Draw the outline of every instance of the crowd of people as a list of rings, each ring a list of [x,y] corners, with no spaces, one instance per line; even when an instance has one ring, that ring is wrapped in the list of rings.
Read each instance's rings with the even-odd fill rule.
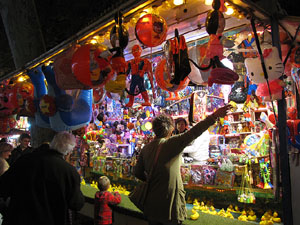
[[[84,204],[84,197],[80,189],[80,177],[76,169],[66,161],[67,156],[71,153],[75,146],[76,141],[74,136],[67,131],[57,133],[49,144],[44,144],[36,149],[30,148],[30,135],[26,133],[22,134],[19,139],[20,145],[13,150],[13,146],[5,141],[0,141],[0,212],[4,217],[3,225],[63,225],[72,224],[70,212],[80,210]],[[145,202],[144,213],[150,225],[165,225],[181,224],[186,218],[185,193],[180,174],[180,166],[182,162],[182,153],[186,151],[197,161],[198,152],[187,151],[208,128],[213,125],[218,117],[224,117],[231,106],[223,106],[205,119],[189,129],[185,120],[178,120],[175,125],[173,120],[169,115],[161,114],[152,120],[155,137],[153,141],[142,147],[138,155],[138,159],[135,169],[135,176],[139,179],[145,181],[150,170],[154,164],[154,159],[159,148],[158,158],[153,169],[148,192]],[[98,185],[99,191],[95,194],[94,217],[94,224],[112,224],[112,211],[111,206],[121,203],[121,196],[117,193],[109,193],[110,180],[104,176],[99,178]],[[176,135],[174,131],[176,127]]]

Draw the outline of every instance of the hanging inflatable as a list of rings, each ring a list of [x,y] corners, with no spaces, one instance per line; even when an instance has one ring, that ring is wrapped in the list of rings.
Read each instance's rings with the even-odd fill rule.
[[[211,68],[207,68],[207,70],[203,69],[199,69],[193,62],[194,62],[199,65],[203,65],[201,66],[205,65],[205,63],[203,64],[203,58],[207,58],[205,56],[205,51],[207,47],[207,45],[203,45],[205,46],[194,46],[190,48],[189,49],[189,58],[192,60],[190,64],[191,68],[191,71],[189,75],[188,76],[190,80],[194,83],[198,85],[200,85],[204,84],[208,82],[208,78],[210,74],[211,70]],[[203,51],[204,49],[204,53]]]
[[[40,67],[38,67],[28,71],[27,74],[29,76],[34,87],[34,102],[36,111],[35,112],[35,122],[37,126],[45,128],[51,128],[50,126],[49,117],[43,114],[42,113],[39,106],[39,102],[42,97],[48,93],[44,80],[45,80],[45,77]]]
[[[162,59],[158,64],[155,70],[155,79],[157,83],[158,86],[162,89],[169,92],[177,92],[182,90],[188,86],[189,82],[189,78],[187,77],[182,81],[181,81],[179,85],[173,84],[170,83],[170,82],[172,78],[170,70],[168,65],[166,59]]]
[[[161,44],[165,41],[167,35],[167,31],[168,29],[167,24],[164,18],[158,15],[152,14],[146,14],[137,21],[135,29],[135,34],[140,43],[148,47],[155,47]]]
[[[102,52],[107,51],[107,47],[103,45],[96,44],[96,45],[91,44],[87,44],[78,48],[76,52],[72,55],[72,70],[77,80],[86,86],[90,88],[98,86],[103,86],[111,79],[113,75],[111,66],[109,61],[105,58],[99,57]]]
[[[75,46],[75,45],[70,48],[57,56],[54,61],[53,65],[53,69],[55,74],[56,81],[59,88],[66,90],[77,89],[88,89],[88,87],[79,81],[75,76],[72,70],[72,59],[73,55],[80,46]]]
[[[247,74],[251,82],[258,85],[256,92],[257,96],[265,97],[265,101],[275,100],[277,99],[281,99],[282,95],[283,86],[284,86],[283,82],[281,79],[283,75],[284,71],[284,67],[282,62],[279,56],[278,49],[275,47],[271,47],[273,48],[263,50],[263,55],[268,75],[269,85],[272,96],[270,97],[267,83],[261,65],[260,58],[247,58],[245,61],[245,65],[247,70]]]
[[[69,95],[63,90],[58,87],[56,83],[55,76],[53,69],[49,65],[42,68],[48,84],[48,95],[54,97],[56,105],[57,111],[54,116],[49,117],[50,124],[52,129],[56,131],[75,130],[86,125],[90,122],[92,114],[92,101],[93,93],[92,89],[86,90],[81,90],[78,97],[73,97]]]

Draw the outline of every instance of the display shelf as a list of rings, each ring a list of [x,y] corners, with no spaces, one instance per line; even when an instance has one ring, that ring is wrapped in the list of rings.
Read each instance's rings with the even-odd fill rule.
[[[225,134],[224,136],[227,138],[238,137],[242,135],[245,135],[252,134],[252,132],[242,132],[240,133]]]

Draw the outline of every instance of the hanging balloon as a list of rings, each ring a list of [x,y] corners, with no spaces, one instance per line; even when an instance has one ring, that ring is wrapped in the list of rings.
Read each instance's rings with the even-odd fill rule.
[[[180,81],[179,85],[173,84],[170,83],[170,82],[172,78],[169,70],[167,66],[166,59],[162,59],[158,64],[155,70],[155,79],[156,81],[158,86],[162,89],[166,91],[172,92],[176,92],[182,90],[188,86],[189,81],[190,81],[188,77],[187,76],[184,80]]]
[[[80,47],[75,45],[70,48],[57,56],[54,61],[53,65],[53,69],[55,73],[55,77],[57,82],[57,84],[60,88],[65,90],[76,89],[86,89],[87,87],[79,81],[76,78],[73,72],[72,71],[72,57],[74,53],[79,48],[77,47]]]
[[[155,47],[161,44],[165,41],[167,35],[167,31],[168,29],[167,24],[164,18],[158,15],[152,14],[147,14],[140,18],[136,24],[135,30],[135,34],[140,43],[148,47]]]
[[[113,47],[120,47],[123,49],[125,49],[128,43],[129,39],[129,35],[128,31],[124,25],[122,23],[123,18],[121,12],[117,12],[115,16],[115,21],[116,25],[111,29],[110,36],[110,42]]]
[[[219,10],[221,5],[220,0],[214,0],[213,5],[213,10],[210,10],[207,15],[205,23],[206,30],[209,35],[212,34],[220,34],[224,31],[225,25],[225,19],[223,13],[220,11]]]
[[[107,59],[99,57],[101,53],[107,50],[107,47],[103,45],[97,45],[87,44],[82,46],[73,54],[72,61],[72,70],[77,80],[83,84],[89,87],[103,86],[106,82],[112,78],[113,74],[111,66]]]
[[[10,117],[6,117],[4,118],[0,118],[0,133],[3,134],[9,133],[10,130],[16,127],[17,123],[18,122],[14,119],[16,118]]]

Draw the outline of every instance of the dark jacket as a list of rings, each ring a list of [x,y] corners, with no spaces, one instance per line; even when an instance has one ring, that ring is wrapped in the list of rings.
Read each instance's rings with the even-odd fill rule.
[[[4,220],[4,224],[15,225],[64,225],[67,219],[68,209],[75,210],[80,210],[84,203],[84,197],[80,189],[80,177],[75,168],[66,162],[61,154],[54,150],[50,149],[42,151],[36,151],[30,154],[26,154],[19,158],[17,162],[12,165],[7,172],[0,177],[0,196],[11,197],[10,203],[7,216]]]
[[[28,147],[22,151],[22,149],[21,149],[20,145],[17,147],[12,151],[10,156],[8,160],[7,160],[10,166],[11,165],[12,165],[17,159],[23,155],[30,153],[34,150],[33,149],[32,147]]]

